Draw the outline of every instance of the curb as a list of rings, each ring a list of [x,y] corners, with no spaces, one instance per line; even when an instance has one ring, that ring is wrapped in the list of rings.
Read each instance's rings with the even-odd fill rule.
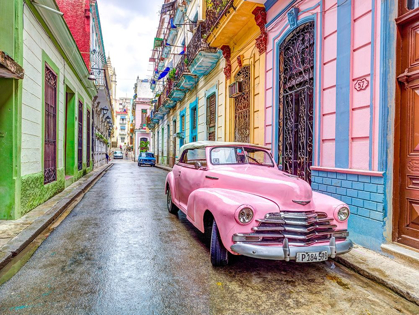
[[[172,172],[172,168],[170,167],[159,164],[156,164],[155,167],[165,170],[170,172],[171,170]]]
[[[52,207],[43,215],[38,218],[29,226],[14,238],[3,248],[4,250],[3,255],[0,259],[0,271],[16,256],[38,236],[56,219],[61,215],[74,200],[83,195],[93,186],[100,177],[114,165],[109,163],[108,166],[88,179],[76,189],[75,189]]]
[[[375,268],[370,268],[366,263],[362,263],[359,259],[349,256],[346,254],[341,256],[337,256],[334,260],[339,263],[352,270],[364,277],[382,285],[392,291],[409,301],[419,305],[419,293],[418,288],[406,282],[401,281],[397,281],[393,276],[381,271],[382,267],[378,266]],[[400,268],[404,268],[404,266],[400,266]],[[411,275],[415,278],[417,276]],[[384,260],[389,258],[383,258]],[[398,268],[395,265],[394,268]],[[374,253],[378,255],[378,253]]]

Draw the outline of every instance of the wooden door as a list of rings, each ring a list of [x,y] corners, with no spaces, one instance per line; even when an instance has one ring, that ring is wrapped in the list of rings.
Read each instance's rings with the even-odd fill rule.
[[[401,9],[402,14],[397,20],[399,32],[398,45],[398,76],[399,84],[398,89],[396,126],[400,147],[395,146],[395,161],[397,173],[395,175],[395,187],[395,224],[394,228],[396,241],[419,249],[419,9],[409,10],[406,7]]]
[[[216,94],[214,93],[207,98],[207,128],[208,140],[213,141],[215,141],[216,127]]]

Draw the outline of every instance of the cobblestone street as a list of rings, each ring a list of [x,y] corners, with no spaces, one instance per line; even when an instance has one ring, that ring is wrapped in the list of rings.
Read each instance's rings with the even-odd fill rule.
[[[383,287],[366,279],[336,263],[301,264],[259,260],[236,256],[231,265],[221,268],[212,268],[209,257],[209,251],[200,232],[190,225],[183,214],[173,216],[167,212],[165,196],[163,190],[166,171],[150,167],[138,167],[136,163],[118,161],[96,184],[61,224],[38,249],[26,265],[10,280],[0,287],[0,314],[387,314],[419,314],[419,307],[407,301]]]

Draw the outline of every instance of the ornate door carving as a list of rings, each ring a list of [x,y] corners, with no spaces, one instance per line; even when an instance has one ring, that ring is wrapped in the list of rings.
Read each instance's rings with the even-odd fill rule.
[[[250,66],[248,65],[242,67],[238,72],[235,77],[235,81],[242,81],[243,93],[239,96],[234,99],[235,106],[234,134],[234,140],[240,142],[250,142]]]
[[[314,23],[310,22],[297,27],[284,41],[280,47],[280,58],[279,62],[280,66],[279,77],[280,90],[279,101],[279,136],[278,143],[279,163],[286,172],[293,174],[311,183],[311,172],[313,144],[313,110],[314,36]]]
[[[399,90],[399,101],[395,102],[399,107],[397,111],[400,115],[396,121],[396,128],[400,128],[400,142],[400,149],[395,148],[396,156],[396,167],[400,168],[395,177],[395,183],[400,185],[395,190],[395,238],[399,242],[419,249],[419,78],[418,74],[419,66],[419,12],[407,11],[408,12],[397,19],[399,31],[401,47],[398,47],[399,56]]]

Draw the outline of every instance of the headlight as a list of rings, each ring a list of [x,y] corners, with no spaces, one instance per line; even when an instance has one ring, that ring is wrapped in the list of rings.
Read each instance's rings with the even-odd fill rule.
[[[346,221],[348,219],[350,212],[348,208],[344,206],[344,207],[339,208],[336,215],[339,222],[340,221]]]
[[[246,224],[253,220],[254,213],[252,209],[248,207],[243,207],[245,208],[240,209],[237,216],[239,223],[244,224]]]

